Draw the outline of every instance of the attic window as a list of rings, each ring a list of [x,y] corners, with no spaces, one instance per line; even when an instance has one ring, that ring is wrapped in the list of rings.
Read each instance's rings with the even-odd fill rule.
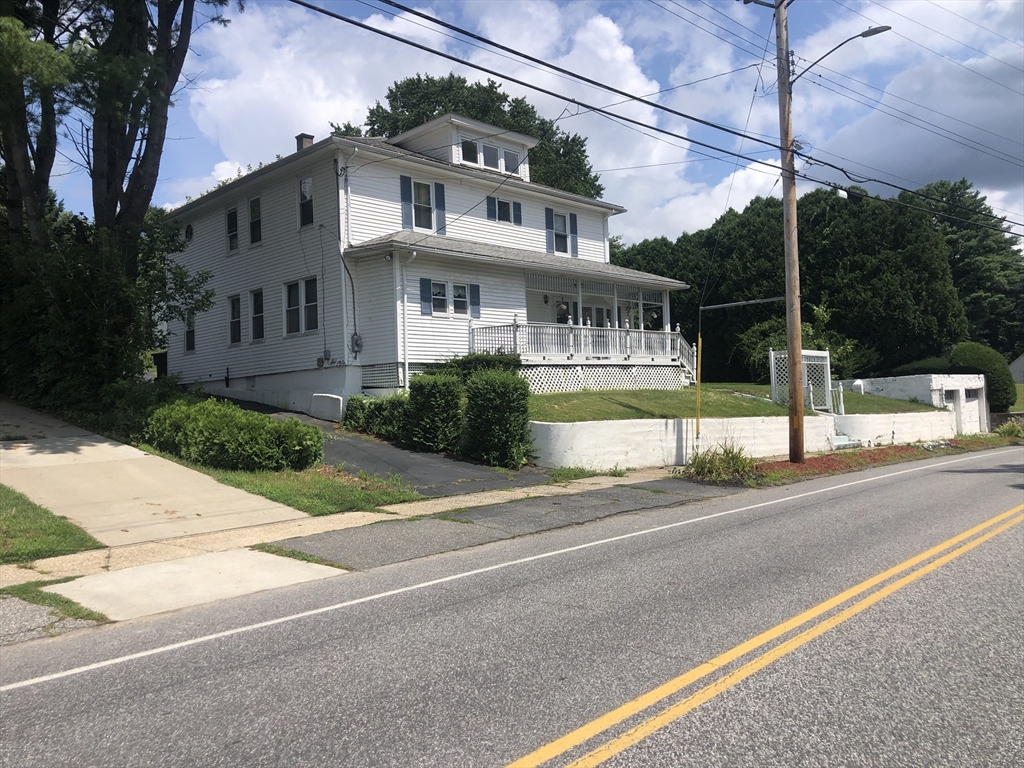
[[[474,164],[478,164],[478,153],[476,141],[464,140],[462,142],[462,161],[465,163]]]
[[[487,168],[494,170],[500,170],[499,165],[499,151],[497,147],[484,144],[482,148],[483,150],[483,165]]]
[[[463,139],[461,143],[461,160],[463,164],[486,168],[486,169],[512,175],[521,175],[520,170],[521,156],[519,151],[509,149],[493,144],[471,139]]]

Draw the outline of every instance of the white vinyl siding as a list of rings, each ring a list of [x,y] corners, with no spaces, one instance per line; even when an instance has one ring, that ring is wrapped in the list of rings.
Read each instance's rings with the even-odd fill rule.
[[[352,270],[356,279],[357,307],[359,332],[363,340],[363,350],[359,357],[359,363],[366,365],[394,362],[399,359],[398,354],[396,327],[401,296],[395,291],[394,261],[386,261],[381,257],[369,257],[361,260]],[[418,311],[418,293],[409,300],[416,302],[416,311]]]
[[[552,207],[561,212],[577,214],[579,258],[605,262],[607,258],[604,236],[605,218],[601,212],[581,207],[573,207],[571,203],[536,192],[510,188],[499,193],[499,197],[522,203],[522,226],[495,226],[495,222],[487,219],[486,197],[495,194],[494,185],[471,179],[435,174],[428,178],[420,168],[391,169],[383,162],[364,168],[353,168],[350,174],[352,243],[356,244],[402,230],[400,175],[407,175],[416,180],[431,180],[444,183],[447,237],[529,250],[544,253],[546,249],[544,207]]]
[[[324,272],[317,285],[319,320],[317,333],[286,337],[284,330],[283,285],[310,277],[313,270],[319,272],[321,239],[316,228],[297,229],[298,178],[313,177],[314,221],[336,230],[338,220],[337,183],[330,157],[292,167],[278,176],[261,179],[248,186],[242,181],[233,196],[193,210],[187,218],[193,225],[193,239],[184,252],[172,257],[193,272],[208,270],[214,275],[207,286],[215,291],[214,307],[195,316],[196,350],[184,356],[183,323],[170,323],[171,340],[168,346],[169,371],[181,373],[183,382],[222,381],[228,368],[233,385],[244,386],[244,377],[315,369],[326,345],[335,359],[342,359],[348,346],[342,327],[341,269],[337,239],[323,233]],[[226,259],[224,239],[225,209],[237,207],[240,232],[249,232],[249,199],[260,196],[261,246]],[[250,318],[252,291],[263,289],[263,341],[253,344],[230,345],[230,296],[242,296],[243,318]],[[243,340],[247,342],[246,327],[251,334],[252,322],[244,323]],[[350,315],[348,335],[353,331]]]
[[[526,298],[522,270],[514,268],[420,255],[406,268],[405,289],[407,298],[408,338],[408,358],[411,363],[433,362],[468,353],[468,332],[470,321],[475,325],[489,325],[511,323],[517,314],[520,322],[526,322]],[[453,311],[429,315],[421,313],[419,301],[420,281],[423,277],[434,282],[445,282],[450,290],[455,286],[480,285],[480,319],[472,319],[469,314],[458,314]],[[404,253],[401,258],[404,262],[409,256]]]

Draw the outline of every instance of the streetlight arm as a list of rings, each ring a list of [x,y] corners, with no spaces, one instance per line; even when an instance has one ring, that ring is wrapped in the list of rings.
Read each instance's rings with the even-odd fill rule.
[[[847,43],[859,38],[870,37],[890,30],[891,26],[881,26],[868,29],[843,41],[814,61],[799,74],[790,81],[790,87],[801,77],[817,64],[832,53]]]

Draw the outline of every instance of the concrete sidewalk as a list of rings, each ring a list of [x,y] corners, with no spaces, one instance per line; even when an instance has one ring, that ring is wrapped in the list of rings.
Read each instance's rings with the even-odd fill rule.
[[[318,535],[333,534],[332,547],[345,540],[344,530],[386,520],[417,519],[427,515],[478,508],[492,521],[495,515],[508,521],[523,512],[536,517],[536,510],[508,502],[583,494],[577,507],[594,506],[588,492],[665,478],[667,470],[633,472],[624,477],[593,477],[565,484],[510,488],[394,505],[374,512],[357,512],[315,517],[218,483],[201,473],[76,428],[13,403],[0,400],[0,434],[19,438],[0,443],[0,480],[59,515],[67,517],[106,544],[107,548],[47,559],[24,565],[0,565],[0,588],[33,581],[74,577],[78,580],[45,588],[117,620],[139,617],[310,580],[344,575],[343,570],[247,550],[256,543],[296,542],[295,550],[321,546]],[[38,611],[14,609],[11,598],[5,598],[0,613],[0,644],[50,635],[81,626]],[[361,566],[415,556],[417,544],[406,536],[391,541],[389,525],[374,546],[390,553],[378,558],[356,558]],[[462,541],[445,534],[428,544],[424,552],[439,552],[496,538],[492,533]],[[535,531],[584,520],[554,514],[543,525],[527,524]],[[366,533],[341,546],[345,553],[359,547]],[[472,526],[451,523],[458,526],[466,534]]]

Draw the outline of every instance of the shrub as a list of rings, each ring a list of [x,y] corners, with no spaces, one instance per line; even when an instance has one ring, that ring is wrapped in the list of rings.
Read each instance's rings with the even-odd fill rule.
[[[963,342],[954,347],[950,356],[951,368],[977,371],[985,374],[989,407],[991,412],[1005,412],[1016,402],[1016,387],[1007,362],[1000,353],[988,346],[975,342]]]
[[[403,392],[389,396],[380,398],[367,398],[365,404],[365,413],[363,417],[363,428],[366,432],[390,441],[397,441],[403,439],[406,433],[406,412],[408,400],[408,396]]]
[[[932,357],[904,364],[892,370],[891,375],[896,376],[904,376],[930,374],[945,374],[950,372],[950,364],[949,360],[943,357]]]
[[[450,451],[456,449],[462,428],[462,402],[464,390],[461,377],[446,373],[433,374],[422,374],[411,378],[408,405],[405,437],[407,442],[422,450],[434,452]]]
[[[463,449],[466,454],[493,466],[519,468],[527,462],[532,446],[529,424],[529,384],[513,372],[502,370],[484,370],[474,373],[468,380],[466,386],[467,401]]]
[[[345,406],[343,423],[347,428],[355,430],[365,430],[365,419],[367,411],[367,405],[368,397],[361,395],[350,396]]]
[[[754,476],[757,461],[745,455],[742,447],[736,448],[727,443],[723,446],[696,452],[692,455],[687,463],[683,474],[697,480],[718,483],[729,483],[740,482]]]
[[[476,372],[486,370],[500,370],[516,373],[521,367],[521,360],[519,354],[504,354],[474,353],[465,356],[454,358],[443,363],[431,364],[427,369],[427,373],[442,373],[458,375],[465,383]]]
[[[995,431],[996,434],[1003,437],[1009,437],[1024,438],[1024,424],[1020,421],[1011,419],[998,427]]]
[[[145,438],[148,419],[156,409],[175,400],[184,399],[193,403],[198,402],[198,398],[183,391],[175,376],[153,381],[138,379],[128,379],[108,385],[99,391],[89,403],[62,409],[61,413],[69,420],[78,425],[125,443],[136,443]]]
[[[301,470],[313,465],[323,457],[323,434],[318,428],[304,424],[295,419],[276,421],[263,414],[244,410],[231,403],[209,399],[196,403],[180,400],[155,410],[149,420],[147,433],[149,441],[157,448],[198,464],[217,468],[253,471],[276,470],[287,468]]]

